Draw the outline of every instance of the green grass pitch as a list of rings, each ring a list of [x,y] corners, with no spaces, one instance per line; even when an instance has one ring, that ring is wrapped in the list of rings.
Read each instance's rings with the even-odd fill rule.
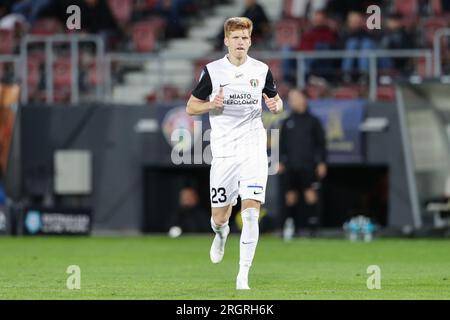
[[[298,239],[288,243],[272,236],[261,236],[249,281],[251,291],[235,291],[235,278],[238,270],[239,248],[239,236],[231,235],[227,244],[224,260],[215,266],[209,260],[209,249],[212,240],[211,236],[185,236],[175,239],[159,236],[127,237],[94,237],[84,238],[38,237],[0,238],[0,299],[186,299],[190,300],[225,299],[283,299],[450,299],[450,241],[444,240],[377,239],[370,243],[351,243],[343,239]],[[66,272],[69,265],[78,265],[81,270],[81,288],[77,290],[67,290],[66,283],[69,276]],[[370,265],[378,265],[381,270],[381,289],[368,290],[366,282],[369,276],[366,269]]]

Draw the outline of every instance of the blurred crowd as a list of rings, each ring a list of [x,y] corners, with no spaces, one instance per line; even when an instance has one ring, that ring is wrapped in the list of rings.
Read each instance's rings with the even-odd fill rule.
[[[355,50],[432,48],[435,30],[449,26],[450,0],[282,0],[282,9],[277,19],[270,18],[262,1],[252,0],[242,0],[244,10],[235,14],[249,17],[255,23],[252,37],[254,50],[264,50],[288,52],[311,52],[323,50]],[[210,16],[217,5],[236,2],[231,1],[181,0],[1,0],[0,8],[0,54],[11,54],[19,52],[20,39],[24,34],[85,33],[100,35],[105,39],[107,50],[118,52],[154,52],[163,48],[169,39],[187,37],[189,28],[197,24],[199,20]],[[311,97],[320,97],[329,82],[334,86],[360,85],[356,88],[342,88],[335,96],[349,98],[362,96],[368,82],[369,58],[348,56],[341,59],[306,59],[304,66],[307,76],[306,83],[312,85],[306,88]],[[407,76],[414,74],[424,75],[425,60],[420,58],[378,58],[379,75],[384,76],[389,86],[390,77]],[[297,61],[292,58],[282,61],[267,61],[283,92],[283,86],[290,87],[297,83]],[[43,86],[38,74],[42,68],[42,58],[30,57],[28,81],[31,94]],[[381,30],[369,30],[366,25],[368,5],[379,5],[382,11]],[[81,70],[81,89],[95,86],[97,80],[92,60],[87,59],[86,67]],[[81,30],[67,30],[66,21],[70,15],[66,10],[72,4],[81,8]],[[67,57],[57,62],[57,74],[61,74],[62,87],[71,80],[63,78],[69,74],[70,62]],[[209,39],[214,45],[214,51],[223,51],[223,30],[217,30],[217,36]],[[448,41],[443,43],[443,72],[450,72]],[[4,83],[12,72],[12,67],[0,64],[0,78]],[[392,88],[381,87],[379,91],[382,95],[386,88],[387,100],[392,98]],[[63,90],[56,93],[62,96],[55,99],[64,101],[68,95]]]

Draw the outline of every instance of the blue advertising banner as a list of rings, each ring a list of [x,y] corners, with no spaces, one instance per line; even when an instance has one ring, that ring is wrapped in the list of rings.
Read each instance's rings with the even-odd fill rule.
[[[84,208],[77,209],[67,208],[28,208],[23,215],[23,231],[25,235],[86,235],[90,234],[92,222],[92,214],[90,209]]]
[[[310,100],[310,111],[315,115],[320,118],[325,131],[327,143],[328,159],[330,163],[355,163],[363,161],[362,136],[359,127],[363,120],[366,103],[366,100],[346,100],[325,99],[321,100]]]

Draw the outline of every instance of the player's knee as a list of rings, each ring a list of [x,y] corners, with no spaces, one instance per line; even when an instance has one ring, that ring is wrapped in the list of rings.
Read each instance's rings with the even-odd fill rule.
[[[298,201],[298,195],[296,191],[288,191],[285,196],[285,202],[287,206],[294,206]]]
[[[217,217],[213,217],[214,223],[219,226],[226,224],[226,223],[228,220],[228,218],[224,216],[215,216]]]
[[[315,190],[311,189],[307,189],[304,194],[305,198],[305,202],[309,205],[313,205],[317,203],[318,199],[317,193]]]
[[[243,211],[250,208],[255,208],[259,211],[261,204],[262,203],[256,200],[250,199],[246,199],[242,201],[242,211]]]
[[[215,224],[220,226],[227,223],[229,219],[229,211],[232,211],[227,207],[223,207],[225,208],[213,208],[212,214],[212,218],[213,218]]]

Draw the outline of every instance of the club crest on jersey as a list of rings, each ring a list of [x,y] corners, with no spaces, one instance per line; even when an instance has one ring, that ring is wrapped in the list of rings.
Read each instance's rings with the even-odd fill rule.
[[[259,85],[259,80],[257,79],[252,79],[250,80],[250,84],[253,88],[257,88]]]

